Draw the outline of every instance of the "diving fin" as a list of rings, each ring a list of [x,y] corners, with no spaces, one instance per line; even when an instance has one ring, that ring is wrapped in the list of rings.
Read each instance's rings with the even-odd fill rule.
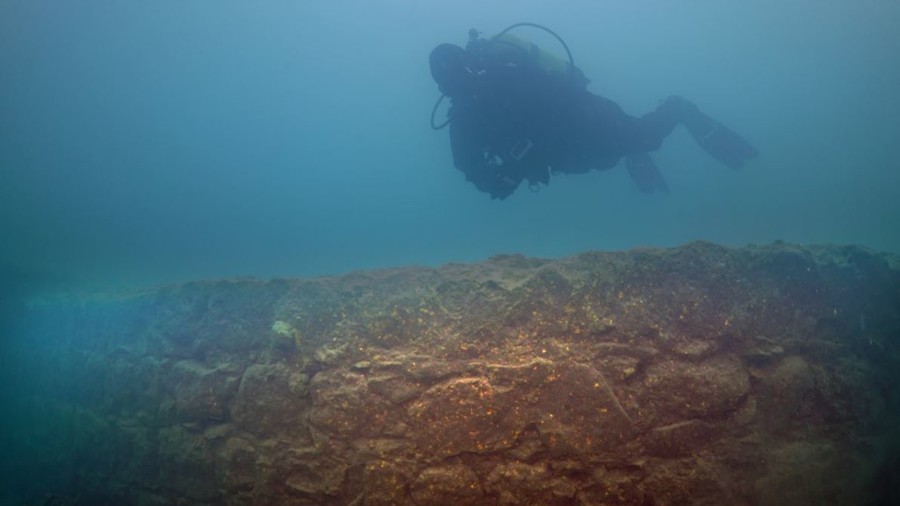
[[[699,146],[710,155],[733,169],[740,169],[748,159],[758,157],[758,151],[738,134],[702,113],[696,109],[683,123]]]
[[[668,187],[661,173],[648,153],[639,153],[627,155],[625,159],[627,169],[631,178],[641,192],[648,194],[655,192],[655,191],[668,192]]]

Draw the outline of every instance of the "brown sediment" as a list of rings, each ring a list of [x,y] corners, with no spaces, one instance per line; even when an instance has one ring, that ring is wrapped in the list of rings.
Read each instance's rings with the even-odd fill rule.
[[[43,427],[29,428],[77,480],[59,496],[117,491],[118,495],[143,504],[393,504],[599,504],[866,504],[877,499],[879,484],[897,476],[885,467],[897,450],[893,434],[900,409],[890,391],[900,369],[900,286],[897,258],[854,247],[804,247],[782,244],[734,249],[696,242],[680,248],[585,254],[556,261],[504,255],[479,264],[387,270],[320,279],[192,283],[118,297],[45,300],[29,309],[37,343],[27,363],[55,387],[30,393],[42,410]],[[75,427],[76,437],[53,439],[54,427]]]

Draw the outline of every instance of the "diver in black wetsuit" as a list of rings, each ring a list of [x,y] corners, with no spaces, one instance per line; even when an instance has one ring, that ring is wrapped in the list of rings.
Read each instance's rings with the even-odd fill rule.
[[[555,60],[556,65],[549,65],[538,47],[506,34],[510,28],[488,41],[471,29],[466,49],[450,44],[440,44],[430,54],[431,73],[443,95],[452,99],[448,117],[454,165],[479,189],[497,199],[506,199],[525,179],[533,189],[540,183],[548,184],[551,173],[579,173],[613,168],[623,156],[630,176],[642,192],[666,191],[666,183],[648,153],[659,149],[664,138],[680,123],[687,128],[701,148],[731,168],[740,168],[746,160],[757,156],[758,151],[734,132],[702,113],[693,103],[676,96],[664,100],[654,111],[639,118],[627,115],[616,103],[586,91],[588,81],[574,63]]]

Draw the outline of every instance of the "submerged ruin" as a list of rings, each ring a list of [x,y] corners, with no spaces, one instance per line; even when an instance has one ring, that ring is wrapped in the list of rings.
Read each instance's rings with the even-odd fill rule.
[[[695,242],[679,248],[587,253],[559,261],[502,255],[481,263],[362,272],[329,278],[195,282],[133,293],[54,296],[31,301],[5,354],[8,395],[1,488],[18,504],[215,505],[742,505],[897,504],[900,459],[900,262],[897,257],[851,246],[808,247],[785,244],[731,248]]]

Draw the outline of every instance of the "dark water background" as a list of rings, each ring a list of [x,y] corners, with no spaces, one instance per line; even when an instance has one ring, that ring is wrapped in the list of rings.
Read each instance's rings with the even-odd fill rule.
[[[555,257],[585,250],[674,245],[697,239],[735,245],[781,240],[806,243],[857,243],[881,250],[900,251],[900,176],[896,152],[900,131],[900,31],[900,4],[891,1],[627,2],[460,1],[84,2],[6,0],[0,4],[0,260],[15,271],[101,286],[127,286],[224,276],[306,276],[390,266],[479,260],[504,251]],[[763,154],[742,172],[731,171],[703,154],[680,128],[655,156],[671,187],[671,195],[644,196],[637,191],[623,170],[555,178],[537,194],[524,187],[506,202],[493,201],[470,186],[451,164],[447,131],[432,132],[427,119],[438,94],[427,67],[428,52],[440,42],[465,43],[467,29],[475,27],[489,35],[521,20],[543,23],[565,37],[577,63],[593,81],[589,89],[619,102],[631,114],[642,115],[671,93],[684,95],[749,139]],[[557,52],[555,40],[528,29],[517,33]]]

